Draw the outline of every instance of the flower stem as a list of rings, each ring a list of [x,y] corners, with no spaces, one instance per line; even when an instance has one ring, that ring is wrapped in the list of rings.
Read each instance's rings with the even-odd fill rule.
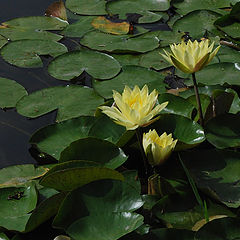
[[[200,125],[203,126],[204,124],[202,109],[201,105],[200,98],[198,90],[198,88],[196,80],[195,73],[192,73],[192,77],[194,85],[194,89],[197,103],[198,107],[199,117]]]
[[[142,143],[142,132],[140,128],[137,128],[136,130],[136,134],[140,149],[140,150],[142,157],[143,167],[144,167],[143,171],[141,171],[140,175],[143,175],[143,177],[148,178],[149,176],[149,165],[144,151]]]

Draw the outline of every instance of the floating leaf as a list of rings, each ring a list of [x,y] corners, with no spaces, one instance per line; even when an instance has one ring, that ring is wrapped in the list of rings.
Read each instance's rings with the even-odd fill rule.
[[[236,22],[233,23],[233,24],[225,26],[219,26],[217,27],[228,35],[234,38],[240,38],[240,23]]]
[[[75,239],[83,240],[91,240],[95,238],[99,240],[107,240],[105,239],[117,240],[122,236],[136,229],[143,224],[143,218],[142,216],[132,212],[144,205],[140,195],[140,192],[126,182],[105,180],[103,181],[98,181],[87,185],[70,193],[69,194],[64,201],[60,209],[58,214],[54,220],[54,226],[66,229],[68,234]],[[76,202],[79,204],[72,204]]]
[[[57,2],[52,3],[50,6],[49,5],[45,12],[45,15],[51,17],[56,17],[61,19],[67,21],[67,17],[66,10],[64,3],[62,0],[60,0]]]
[[[124,179],[121,173],[111,169],[103,167],[74,167],[74,169],[71,165],[69,169],[67,166],[62,170],[56,171],[48,175],[41,179],[40,184],[44,186],[53,188],[59,190],[67,191],[71,191],[82,186],[95,181],[105,179],[109,179],[122,180]],[[82,161],[76,161],[80,163]]]
[[[66,0],[66,7],[73,12],[78,14],[85,15],[104,15],[106,14],[105,7],[105,0],[81,0],[81,3],[79,3],[79,0]]]
[[[0,226],[5,228],[9,230],[22,231],[24,231],[25,227],[26,224],[30,216],[29,212],[30,212],[36,207],[37,201],[37,193],[34,184],[30,184],[25,187],[17,188],[6,188],[0,189],[0,206],[1,204],[0,213],[1,216],[0,221]],[[14,199],[14,197],[16,198],[18,199]]]
[[[189,32],[191,37],[195,39],[199,39],[203,37],[206,31],[212,32],[211,31],[215,28],[213,24],[217,19],[220,15],[210,11],[202,10],[200,11],[195,11],[188,14],[174,23],[173,28],[174,32],[180,31],[181,32]]]
[[[13,65],[20,67],[33,68],[42,67],[43,65],[42,61],[39,55],[49,55],[55,57],[64,53],[67,52],[67,48],[64,45],[54,41],[48,40],[19,40],[17,41],[11,42],[4,46],[1,50],[1,54],[4,60]]]
[[[60,205],[65,197],[65,193],[58,193],[43,201],[35,208],[30,217],[27,223],[25,228],[25,232],[29,232],[33,230],[39,226],[41,224],[48,220],[52,217],[56,215],[60,206]]]
[[[104,17],[102,16],[101,16],[94,19],[93,18],[92,25],[94,28],[106,33],[109,33],[117,35],[121,35],[126,34],[129,32],[130,24],[126,22],[112,22]]]
[[[62,121],[83,115],[93,115],[96,109],[99,105],[103,103],[103,99],[96,94],[92,89],[75,85],[76,86],[62,86],[47,88],[33,93],[29,95],[24,97],[18,102],[17,106],[17,110],[19,114],[29,117],[34,118],[42,115],[52,111],[58,109],[57,119],[55,120],[59,122]],[[86,101],[89,104],[81,104]]]
[[[39,150],[52,156],[56,159],[59,160],[61,152],[68,146],[73,142],[81,138],[87,137],[90,129],[95,121],[95,118],[90,116],[83,116],[78,118],[72,119],[55,124],[47,126],[41,129],[34,133],[30,140],[30,143],[36,144]]]
[[[4,78],[0,78],[0,86],[1,84],[0,93],[0,108],[6,108],[15,107],[16,103],[24,96],[28,94],[27,93],[25,89],[21,85],[16,82],[15,81]]]
[[[104,81],[95,81],[94,83],[94,87],[99,94],[105,98],[112,98],[112,90],[115,90],[119,92],[122,92],[125,86],[126,85],[127,85],[131,88],[132,88],[136,85],[140,86],[141,87],[146,84],[149,86],[151,84],[149,83],[154,83],[154,87],[149,87],[152,91],[155,87],[160,92],[165,92],[165,85],[163,82],[164,76],[159,73],[146,68],[135,66],[124,66],[121,73],[116,77],[110,80]]]
[[[48,168],[42,167],[37,167],[37,168],[32,164],[27,164],[23,165],[16,165],[7,167],[0,170],[0,188],[15,187],[26,184],[29,181],[38,178],[42,177],[48,170]]]
[[[133,52],[142,53],[150,51],[158,47],[159,43],[158,39],[151,34],[151,35],[146,34],[132,38],[128,36],[124,36],[112,35],[100,32],[95,31],[91,31],[84,35],[84,36],[80,41],[81,44],[89,48],[100,51],[115,52]]]
[[[239,126],[240,116],[228,113],[229,114],[226,114],[220,115],[214,118],[207,122],[205,129],[206,131],[206,137],[208,141],[216,147],[222,149],[222,148],[235,147],[239,147],[240,145],[240,133]]]
[[[218,52],[217,57],[220,61],[221,62],[240,63],[240,55],[238,51],[229,47],[225,46],[221,46]]]
[[[3,240],[9,240],[9,239],[4,233],[0,233],[0,239]]]
[[[161,114],[167,113],[171,113],[184,116],[190,118],[191,118],[192,112],[194,108],[194,105],[193,105],[188,101],[178,96],[173,95],[173,94],[166,93],[164,94],[160,94],[158,98],[158,100],[160,103],[168,101],[169,102],[167,106],[161,111]]]
[[[72,160],[83,160],[96,162],[100,164],[105,167],[112,168],[110,169],[115,169],[123,164],[127,159],[127,157],[122,150],[112,143],[101,139],[90,137],[87,138],[83,138],[71,143],[65,150],[61,153],[60,162],[64,162]]]
[[[83,35],[90,31],[94,30],[94,29],[91,23],[92,23],[93,19],[95,19],[95,17],[93,16],[80,16],[80,19],[73,23],[69,25],[61,32],[64,36],[71,37],[79,37],[79,38],[83,37]]]
[[[0,50],[7,42],[8,44],[8,40],[4,37],[0,35]]]
[[[204,141],[205,137],[204,132],[202,128],[199,124],[195,122],[190,119],[183,116],[172,114],[162,114],[159,119],[155,122],[149,127],[148,128],[157,130],[158,134],[163,134],[161,133],[166,132],[168,134],[172,133],[174,139],[178,139],[176,149],[186,148],[190,148]]]
[[[167,11],[170,6],[170,4],[168,0],[163,0],[159,2],[158,0],[152,0],[148,1],[140,0],[130,0],[132,1],[126,0],[118,0],[116,1],[108,2],[107,6],[107,10],[110,15],[113,15],[118,14],[120,19],[124,19],[126,18],[128,14],[135,13],[142,15],[143,15],[143,19],[142,17],[140,23],[151,22],[148,16],[154,14],[150,11]],[[160,20],[160,19],[156,20],[156,16],[152,16],[153,20],[153,22]],[[143,20],[147,19],[147,21]]]
[[[240,155],[239,152],[230,151],[224,150],[212,149],[214,150],[201,150],[189,152],[182,153],[181,156],[189,170],[194,179],[197,186],[212,197],[230,207],[236,208],[240,206],[240,188],[238,183],[240,175],[238,170],[239,168],[239,159]]]
[[[157,34],[158,32],[157,36],[160,40],[160,46],[163,47],[169,46],[170,44],[174,44],[181,43],[181,42],[184,38],[185,33],[183,32],[164,31],[158,31]]]
[[[57,41],[61,39],[63,37],[62,36],[49,32],[45,31],[48,30],[60,30],[67,26],[69,24],[66,22],[64,22],[56,18],[39,16],[33,16],[35,17],[30,17],[16,18],[3,23],[0,26],[0,34],[9,39],[13,41],[18,40],[24,39],[49,40]]]
[[[50,63],[48,68],[49,74],[58,79],[65,80],[69,80],[75,77],[80,76],[85,70],[89,74],[95,78],[100,79],[106,79],[111,78],[118,74],[121,68],[118,62],[112,57],[106,54],[90,51],[74,51],[62,55],[55,59]]]
[[[221,0],[216,1],[214,0],[204,0],[200,1],[196,0],[189,0],[188,2],[182,1],[184,2],[178,2],[174,3],[174,7],[178,8],[177,11],[180,14],[184,15],[190,12],[197,10],[217,10],[220,8],[227,8],[231,7],[230,2],[231,1]]]

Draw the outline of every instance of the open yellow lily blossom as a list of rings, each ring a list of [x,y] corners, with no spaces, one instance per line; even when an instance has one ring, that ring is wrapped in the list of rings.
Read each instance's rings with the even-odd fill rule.
[[[177,142],[177,140],[173,140],[172,135],[172,134],[167,135],[165,131],[160,137],[157,133],[155,129],[154,130],[150,130],[148,133],[144,133],[143,136],[143,147],[147,157],[150,164],[154,166],[161,164],[168,158],[175,147]]]
[[[114,120],[114,122],[120,125],[125,126],[127,130],[133,130],[141,126],[146,126],[150,124],[158,118],[154,118],[159,112],[167,106],[168,102],[165,102],[161,104],[156,105],[158,96],[157,90],[152,91],[149,95],[148,86],[146,85],[140,90],[138,86],[135,86],[133,90],[132,90],[126,85],[122,94],[122,95],[116,91],[113,90],[113,97],[115,102],[112,107],[103,106],[99,108],[107,115]]]
[[[186,73],[194,73],[200,70],[210,62],[217,53],[220,47],[219,45],[213,52],[214,42],[209,46],[209,40],[204,40],[200,42],[196,41],[196,39],[193,43],[190,39],[186,44],[183,40],[181,44],[174,44],[170,45],[171,51],[171,53],[168,52],[164,50],[164,51],[166,55],[162,54],[161,54],[166,60],[177,68]]]

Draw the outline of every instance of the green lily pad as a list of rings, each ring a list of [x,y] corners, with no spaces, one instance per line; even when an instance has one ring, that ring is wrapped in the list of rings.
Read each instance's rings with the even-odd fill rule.
[[[25,17],[12,19],[6,22],[2,23],[2,25],[7,27],[22,28],[26,28],[36,30],[61,30],[69,24],[65,21],[63,21],[60,19],[52,17],[40,16],[32,16],[30,17]]]
[[[182,39],[183,41],[183,37],[185,34],[184,32],[180,32],[166,31],[158,31],[158,35],[157,36],[160,40],[160,46],[163,47],[170,46],[168,45],[176,43],[181,43]]]
[[[144,15],[138,19],[138,23],[152,23],[156,22],[160,20],[164,17],[166,17],[161,13],[156,13],[148,11],[143,11],[142,10],[141,15]]]
[[[200,1],[196,0],[190,0],[187,2],[183,1],[174,3],[174,7],[178,8],[177,11],[180,14],[184,15],[190,12],[197,10],[217,10],[220,8],[227,8],[231,7],[230,2],[231,1],[221,0],[216,1],[214,0],[204,0]]]
[[[239,79],[240,69],[235,65],[237,64],[229,63],[220,63],[218,64],[212,64],[206,67],[202,70],[196,73],[196,78],[198,83],[202,83],[206,85],[215,85],[219,84],[222,85],[225,83],[227,83],[231,85],[240,85]]]
[[[37,168],[32,164],[26,164],[24,165],[16,165],[7,167],[0,170],[0,188],[15,187],[26,184],[28,181],[42,177],[48,170],[48,168],[42,167],[37,167]]]
[[[166,93],[164,94],[160,94],[158,98],[158,100],[160,103],[168,101],[168,105],[161,111],[161,114],[167,113],[171,113],[184,116],[191,119],[192,112],[195,107],[187,100],[181,97],[173,95],[173,94]]]
[[[212,32],[211,31],[215,28],[213,23],[218,19],[220,15],[210,11],[202,10],[200,11],[195,11],[188,14],[180,19],[174,23],[173,27],[173,31],[176,32],[180,31],[181,32],[189,32],[191,37],[195,39],[199,39],[203,37],[206,31]]]
[[[81,38],[82,37],[88,32],[94,30],[94,28],[91,24],[94,18],[97,18],[94,16],[80,16],[80,19],[73,23],[67,26],[61,33],[62,34],[67,37],[77,37]]]
[[[122,150],[112,143],[101,139],[90,137],[87,138],[83,138],[71,143],[65,150],[61,153],[60,162],[64,162],[74,160],[84,160],[96,162],[102,165],[102,166],[114,169],[122,165],[127,159],[127,157]]]
[[[208,223],[199,230],[195,235],[194,239],[199,240],[211,239],[212,240],[235,240],[239,239],[240,233],[240,226],[239,219],[237,218],[224,218],[222,219],[217,219]]]
[[[76,86],[62,86],[47,88],[33,93],[29,95],[24,97],[18,102],[17,106],[17,110],[19,114],[29,117],[34,118],[45,114],[54,110],[58,109],[56,121],[59,122],[76,117],[83,115],[93,115],[96,109],[99,105],[103,103],[103,99],[96,94],[92,89],[75,85]],[[89,104],[82,104],[86,102]]]
[[[81,116],[81,117],[64,121],[63,122],[47,126],[41,129],[34,133],[30,140],[30,144],[36,144],[39,150],[52,156],[56,159],[59,160],[61,152],[68,146],[73,142],[81,138],[84,138],[88,136],[88,133],[92,126],[95,121],[95,118],[90,116]]]
[[[206,137],[208,141],[216,147],[222,149],[222,148],[235,147],[239,147],[240,145],[240,133],[239,126],[240,116],[228,113],[229,114],[226,114],[220,115],[214,118],[207,122],[205,129],[206,131]]]
[[[66,7],[73,12],[78,14],[85,15],[102,15],[106,14],[105,7],[105,0],[82,0],[80,4],[78,0],[66,0]]]
[[[52,61],[49,65],[48,70],[50,75],[58,79],[65,80],[69,80],[75,77],[79,76],[85,71],[95,78],[100,79],[108,79],[113,77],[118,74],[121,68],[118,62],[112,57],[106,54],[90,51],[74,51],[62,55]]]
[[[204,150],[193,151],[188,153],[186,152],[181,154],[181,157],[183,160],[195,181],[198,187],[206,193],[217,200],[225,204],[226,206],[236,208],[240,206],[240,188],[238,183],[239,181],[239,160],[240,154],[237,152],[226,150],[222,150],[215,149],[211,150]]]
[[[240,23],[236,22],[233,23],[233,24],[225,26],[219,26],[217,27],[228,35],[234,38],[240,38]]]
[[[54,220],[53,225],[62,228],[66,229],[66,231],[72,238],[82,240],[91,240],[95,238],[99,240],[116,240],[128,233],[133,231],[143,224],[143,217],[140,215],[132,212],[144,205],[139,191],[125,181],[103,180],[105,181],[98,181],[87,185],[68,194],[61,207],[58,214]],[[79,204],[72,204],[76,202]]]
[[[139,65],[147,68],[152,68],[156,70],[159,70],[172,66],[171,64],[164,59],[160,53],[163,53],[163,49],[167,50],[165,49],[167,48],[159,48],[152,51],[141,55],[141,56],[140,60]]]
[[[1,216],[0,221],[0,226],[5,228],[9,230],[22,231],[24,231],[25,227],[26,224],[31,214],[28,214],[36,207],[37,201],[37,193],[34,184],[31,184],[24,187],[18,188],[6,188],[0,189],[0,206],[1,204],[0,213]],[[18,199],[14,199],[15,196]]]
[[[113,35],[104,33],[97,31],[92,31],[87,33],[86,33],[82,39],[80,41],[81,44],[91,49],[97,50],[99,51],[116,52],[114,53],[121,52],[126,53],[131,52],[142,53],[147,52],[153,50],[159,46],[159,42],[157,38],[152,35],[148,35],[148,33],[133,38],[126,35]]]
[[[0,86],[1,84],[0,93],[0,108],[8,108],[15,107],[17,102],[24,96],[27,95],[27,92],[24,87],[21,86],[21,85],[14,81],[9,79],[4,78],[0,78]]]
[[[240,55],[238,51],[229,47],[225,46],[221,46],[218,52],[217,57],[220,61],[221,62],[240,63]]]
[[[112,90],[115,90],[121,93],[126,85],[132,88],[136,85],[137,85],[141,88],[144,84],[150,85],[150,83],[154,83],[154,88],[152,87],[148,87],[151,91],[155,88],[160,92],[165,92],[165,88],[166,84],[164,82],[163,84],[164,77],[163,75],[159,73],[146,68],[141,67],[137,66],[124,66],[121,73],[116,77],[112,79],[105,81],[94,81],[94,89],[102,96],[107,99],[112,98]]]
[[[0,53],[4,60],[11,64],[19,67],[32,68],[42,67],[43,65],[42,61],[39,55],[49,55],[53,57],[55,57],[64,53],[67,52],[67,49],[64,45],[54,41],[48,40],[20,40],[12,42],[11,42],[6,45],[2,48]]]
[[[47,199],[43,200],[34,210],[31,215],[26,225],[24,233],[25,232],[29,232],[33,230],[43,223],[48,220],[52,217],[56,215],[61,204],[66,195],[65,193],[60,193],[56,194]]]
[[[204,141],[205,137],[204,132],[202,128],[199,124],[195,122],[190,119],[183,116],[172,114],[161,114],[159,119],[148,127],[150,129],[156,129],[159,135],[165,132],[168,134],[172,133],[174,139],[178,139],[176,149],[182,149],[194,147],[195,145],[200,143]]]
[[[73,167],[72,165],[68,167],[65,163],[65,168],[61,170],[57,170],[54,172],[45,176],[41,179],[40,184],[44,186],[53,188],[58,190],[67,191],[71,191],[82,186],[87,184],[98,180],[107,179],[124,180],[124,178],[121,173],[109,168],[95,166],[83,167],[81,166],[77,167],[77,166]],[[74,161],[80,164],[81,164],[81,161]]]
[[[4,37],[0,35],[0,49],[6,44],[8,43],[8,40]]]
[[[170,3],[168,0],[164,0],[160,2],[156,0],[151,0],[147,1],[141,0],[116,0],[118,1],[113,1],[108,3],[107,6],[107,10],[109,14],[113,15],[118,14],[120,19],[124,19],[128,16],[126,15],[132,13],[137,13],[143,15],[140,22],[138,23],[145,23],[150,22],[149,16],[152,14],[151,11],[166,11],[170,7]],[[153,22],[159,20],[156,20],[156,16],[153,17]]]
[[[32,16],[34,17],[30,17],[16,18],[3,23],[2,24],[3,27],[0,28],[0,34],[6,38],[12,40],[12,41],[24,39],[51,40],[55,41],[59,41],[62,37],[62,36],[49,32],[45,31],[48,30],[60,30],[67,26],[69,24],[66,22],[62,21],[57,18],[40,16]]]

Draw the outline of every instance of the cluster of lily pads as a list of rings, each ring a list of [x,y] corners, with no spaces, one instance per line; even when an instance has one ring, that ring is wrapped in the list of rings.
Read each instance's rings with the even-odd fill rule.
[[[22,68],[42,68],[48,61],[47,70],[49,75],[66,84],[47,88],[28,94],[25,88],[12,79],[0,78],[0,109],[15,108],[19,114],[28,118],[35,118],[57,110],[56,123],[44,127],[33,134],[29,141],[39,151],[38,166],[27,164],[7,167],[0,170],[0,239],[15,240],[27,239],[44,226],[49,224],[52,239],[96,240],[138,239],[231,240],[240,238],[239,208],[240,204],[240,153],[238,149],[240,145],[240,101],[239,97],[240,73],[240,2],[236,0],[160,0],[97,0],[66,0],[64,5],[62,1],[52,4],[46,11],[47,16],[37,16],[12,19],[0,25],[0,54],[7,63]],[[216,45],[214,54],[207,53],[212,59],[200,64],[192,71],[184,71],[190,60],[180,59],[181,65],[172,58],[170,45],[185,47],[189,40],[194,42],[195,50],[207,40]],[[159,149],[171,146],[164,154],[153,150],[153,140],[164,142]],[[191,77],[191,72],[197,78],[199,101],[195,95]],[[84,76],[89,79],[88,86],[81,81]],[[154,93],[154,98],[150,97],[147,90]],[[200,100],[202,113],[198,114]],[[158,109],[153,115],[154,107]]]

